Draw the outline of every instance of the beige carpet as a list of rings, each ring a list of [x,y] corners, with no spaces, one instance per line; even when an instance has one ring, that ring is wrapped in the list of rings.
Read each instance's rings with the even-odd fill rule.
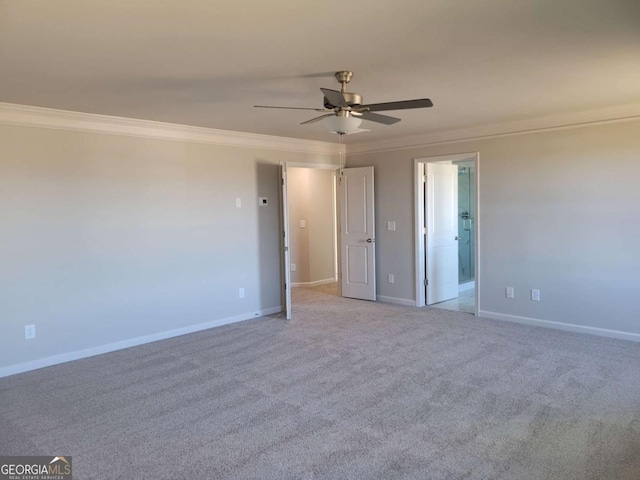
[[[329,288],[295,289],[294,318],[290,323],[276,316],[258,319],[11,377],[0,379],[0,455],[72,455],[75,479],[545,479],[640,479],[640,344],[479,319],[467,314],[435,309],[418,309],[337,298]]]

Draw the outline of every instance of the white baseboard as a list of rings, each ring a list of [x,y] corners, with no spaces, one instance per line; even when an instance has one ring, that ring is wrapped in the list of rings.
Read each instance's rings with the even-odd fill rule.
[[[459,284],[458,291],[461,292],[473,289],[475,288],[475,282],[473,279],[472,281],[466,282],[462,284]]]
[[[416,301],[407,299],[377,295],[376,300],[381,302],[395,304],[399,305],[415,307],[416,305]]]
[[[324,285],[336,282],[335,278],[327,278],[329,279],[325,279],[312,282],[292,282],[291,284],[292,288],[297,287],[312,287]]]
[[[482,310],[480,310],[477,316],[491,319],[547,328],[606,337],[640,342],[640,334],[580,325],[566,323],[512,315],[504,314]]]
[[[221,319],[139,337],[124,340],[77,351],[64,353],[27,362],[0,368],[0,378],[42,368],[98,355],[153,342],[163,340],[217,327],[281,312],[283,307],[279,306]]]

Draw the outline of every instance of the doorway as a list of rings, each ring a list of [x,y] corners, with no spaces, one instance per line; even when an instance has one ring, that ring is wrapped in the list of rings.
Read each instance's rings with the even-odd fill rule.
[[[336,210],[337,201],[336,174],[335,165],[323,165],[293,164],[281,162],[282,189],[281,208],[283,227],[282,247],[283,285],[283,311],[287,320],[292,319],[292,304],[304,297],[305,293],[317,288],[328,289],[327,293],[332,294],[337,289],[338,263],[337,236],[338,232]]]
[[[291,287],[313,287],[337,282],[337,237],[336,214],[336,170],[290,166],[287,170],[288,180],[288,210],[290,266]]]
[[[416,307],[429,306],[477,314],[479,310],[479,281],[478,242],[479,153],[472,153],[420,158],[415,160],[416,297]]]
[[[324,203],[331,208],[333,215],[333,278],[322,278],[310,281],[292,280],[291,264],[295,263],[294,272],[298,271],[298,264],[292,260],[291,241],[291,223],[294,228],[307,229],[307,221],[304,217],[291,220],[289,213],[289,170],[296,167],[306,169],[310,172],[317,170],[335,169],[334,165],[313,165],[301,164],[295,165],[282,161],[280,166],[281,182],[281,216],[283,231],[281,247],[283,274],[283,309],[287,320],[291,319],[292,288],[294,283],[298,286],[316,286],[340,279],[339,292],[340,296],[376,301],[375,284],[375,253],[374,176],[373,167],[345,168],[332,172],[332,196],[331,201],[322,202],[319,196],[310,192],[312,184],[307,183],[304,193],[309,199],[300,201],[313,205]],[[337,207],[338,199],[340,204],[339,215]],[[340,194],[338,196],[338,182]]]

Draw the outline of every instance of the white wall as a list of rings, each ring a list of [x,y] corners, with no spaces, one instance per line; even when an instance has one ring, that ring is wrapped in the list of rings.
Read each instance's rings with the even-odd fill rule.
[[[66,359],[83,351],[96,352],[105,346],[126,346],[133,339],[152,339],[168,332],[186,331],[202,324],[212,325],[256,316],[267,311],[279,311],[281,304],[279,162],[337,163],[337,158],[331,155],[229,147],[188,142],[18,126],[0,125],[0,267],[3,275],[0,293],[0,375]],[[24,325],[36,324],[37,338],[24,340]],[[257,207],[257,196],[269,197],[269,206]],[[238,288],[245,287],[246,298],[238,299]],[[242,208],[236,208],[237,197],[242,198]]]
[[[291,262],[296,264],[296,271],[291,273],[291,281],[295,284],[305,284],[330,280],[335,277],[334,266],[334,234],[333,171],[324,169],[296,168],[288,168],[288,188]],[[305,220],[305,228],[300,228],[300,220]]]
[[[478,151],[480,155],[480,307],[482,315],[540,324],[551,322],[578,325],[578,330],[598,333],[597,328],[629,333],[622,337],[640,339],[640,304],[636,298],[640,287],[640,194],[640,121],[631,121],[578,128],[492,138],[374,153],[348,154],[347,166],[374,165],[376,170],[376,202],[378,289],[380,295],[414,300],[414,212],[413,171],[415,158]],[[541,302],[534,302],[529,299],[530,288],[541,289]],[[516,298],[511,300],[504,297],[504,286],[515,286]],[[397,230],[390,232],[382,228],[388,220],[396,220]],[[396,283],[392,285],[381,281],[394,272]]]

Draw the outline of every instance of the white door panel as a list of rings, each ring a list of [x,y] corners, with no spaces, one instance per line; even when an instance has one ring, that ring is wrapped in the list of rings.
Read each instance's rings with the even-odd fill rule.
[[[350,284],[355,284],[368,285],[368,280],[367,270],[368,264],[367,259],[368,253],[366,247],[350,246],[346,246],[347,270],[346,274],[347,280]]]
[[[341,284],[342,296],[368,300],[376,300],[375,275],[375,237],[374,214],[374,180],[373,167],[361,167],[342,169],[340,177],[340,244],[342,277]]]
[[[367,234],[367,202],[366,198],[367,194],[367,175],[361,176],[343,176],[344,189],[348,190],[349,194],[346,198],[346,210],[345,233],[350,234],[354,234],[358,233]]]
[[[433,163],[427,163],[425,223],[427,227],[426,242],[426,269],[428,282],[426,300],[427,305],[458,297],[458,243],[458,170],[457,165]]]

